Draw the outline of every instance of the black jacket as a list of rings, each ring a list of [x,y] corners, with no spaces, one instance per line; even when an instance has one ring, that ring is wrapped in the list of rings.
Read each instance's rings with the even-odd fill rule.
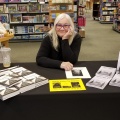
[[[61,40],[63,39],[59,37],[59,44],[58,51],[57,51],[53,48],[52,41],[49,35],[48,35],[44,38],[42,42],[39,50],[37,54],[36,61],[38,65],[45,67],[56,68],[60,68],[61,63],[64,61],[64,62],[68,62],[68,61],[72,63],[73,64],[75,64],[77,62],[80,50],[81,44],[81,38],[79,34],[76,34],[71,45],[70,46],[67,39],[65,40]]]

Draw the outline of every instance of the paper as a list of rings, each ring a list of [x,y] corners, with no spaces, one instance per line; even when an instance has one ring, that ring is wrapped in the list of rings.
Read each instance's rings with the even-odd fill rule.
[[[116,71],[116,68],[109,67],[105,66],[101,66],[98,70],[95,75],[91,80],[86,83],[86,86],[92,87],[100,89],[104,89],[109,82],[113,77]]]
[[[68,78],[91,78],[91,77],[86,67],[75,67],[70,71],[65,71],[67,79]]]
[[[65,91],[75,91],[86,90],[86,89],[81,79],[61,79],[59,80],[49,80],[49,86],[50,92]]]
[[[89,81],[86,83],[86,86],[92,87],[100,89],[104,89],[108,83],[111,79],[109,78],[107,78],[96,76],[94,77]]]

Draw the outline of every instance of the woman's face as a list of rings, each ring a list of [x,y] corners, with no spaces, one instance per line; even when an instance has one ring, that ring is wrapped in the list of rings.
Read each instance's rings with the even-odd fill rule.
[[[67,33],[70,28],[70,25],[67,19],[65,18],[62,19],[56,24],[55,29],[56,27],[56,32],[58,36],[62,37]]]

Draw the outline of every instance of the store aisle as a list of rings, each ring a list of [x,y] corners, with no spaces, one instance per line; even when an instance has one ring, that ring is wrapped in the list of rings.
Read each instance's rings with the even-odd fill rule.
[[[81,51],[79,59],[80,60],[90,61],[95,60],[116,60],[118,59],[118,55],[120,50],[120,34],[112,30],[112,24],[102,24],[98,22],[100,21],[93,20],[92,13],[91,11],[88,11],[86,14],[87,19],[86,24],[85,30],[86,32],[86,36],[83,40]]]
[[[112,24],[102,24],[97,21],[93,20],[92,15],[92,13],[89,9],[86,14],[87,20],[85,28],[86,36],[83,40],[79,57],[80,62],[81,61],[88,61],[105,60],[117,60],[118,58],[118,53],[120,50],[120,34],[112,30]],[[12,50],[11,55],[12,53],[12,62],[35,62],[35,58],[38,50],[41,43],[42,42],[23,42],[19,43],[10,43],[10,46]]]

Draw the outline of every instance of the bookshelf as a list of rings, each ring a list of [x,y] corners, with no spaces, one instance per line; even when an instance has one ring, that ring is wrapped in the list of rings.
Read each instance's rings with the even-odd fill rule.
[[[75,27],[76,31],[78,31],[77,20],[77,0],[49,0],[49,19],[50,27],[52,28],[54,21],[57,16],[62,13],[66,13],[70,15],[73,20]]]
[[[120,33],[120,2],[118,2],[116,1],[117,8],[114,12],[114,15],[113,26],[112,25],[113,30],[118,31],[116,32]]]
[[[9,23],[11,29],[14,29],[14,36],[11,42],[26,41],[41,41],[44,37],[46,33],[49,29],[49,5],[47,0],[0,0],[0,21],[3,23]]]
[[[61,13],[67,13],[70,15],[74,22],[76,30],[78,31],[77,20],[77,0],[0,0],[0,21],[3,23],[9,23],[11,29],[14,29],[14,36],[11,41],[12,42],[37,41],[42,41],[46,34],[51,28],[53,25],[55,17]]]
[[[100,23],[113,23],[114,12],[116,9],[117,8],[116,3],[114,0],[101,0],[100,3]]]
[[[99,20],[100,15],[100,11],[99,13],[100,9],[99,11],[100,7],[100,3],[99,0],[94,0],[93,5],[93,10],[92,15],[94,20]]]

